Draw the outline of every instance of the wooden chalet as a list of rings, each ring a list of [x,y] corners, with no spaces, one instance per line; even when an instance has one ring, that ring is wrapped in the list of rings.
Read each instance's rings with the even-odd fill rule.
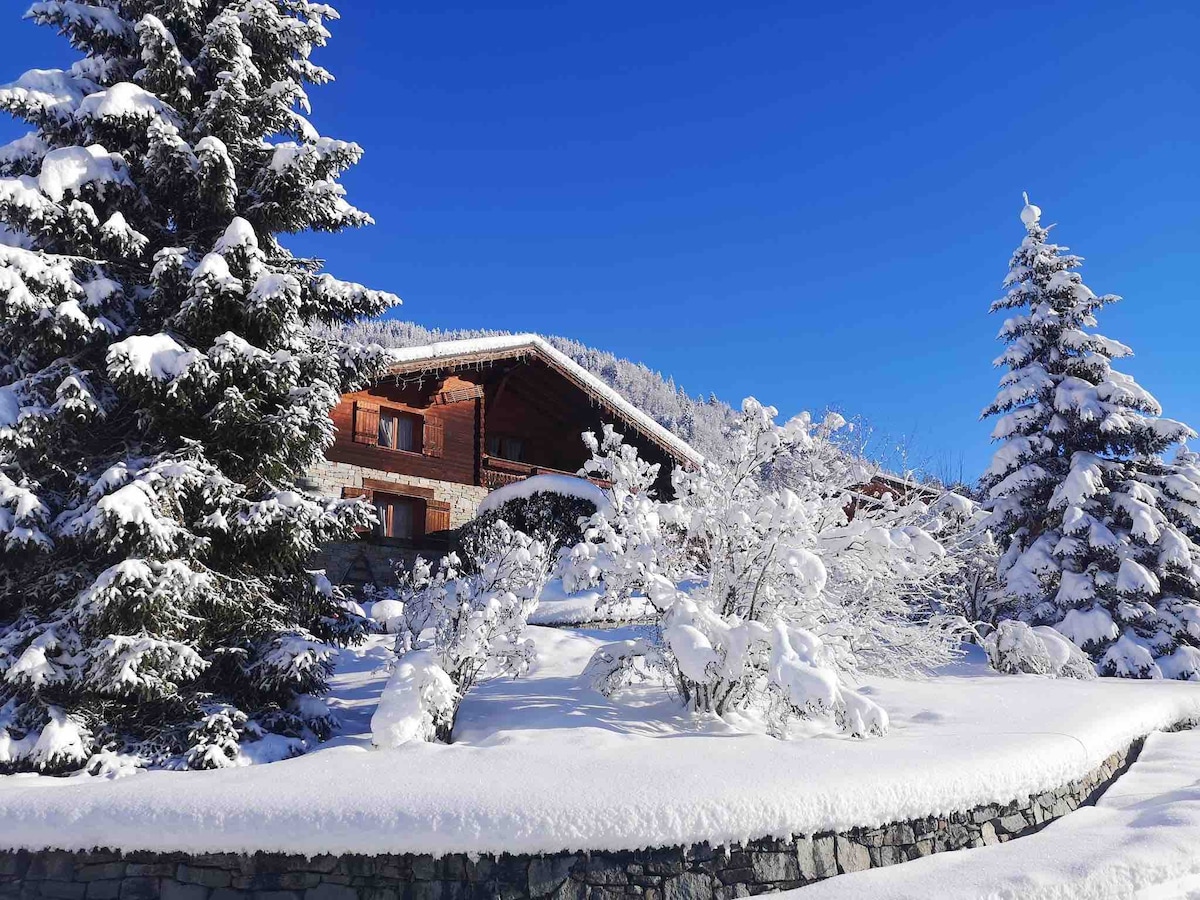
[[[519,335],[438,343],[396,351],[387,376],[362,391],[344,395],[333,414],[338,436],[325,461],[308,474],[311,487],[342,496],[364,496],[375,505],[381,522],[375,533],[354,544],[329,547],[322,562],[333,580],[386,582],[397,564],[445,549],[448,533],[473,518],[479,503],[492,489],[541,473],[575,474],[589,456],[580,434],[611,422],[648,461],[660,463],[659,489],[666,492],[673,465],[697,465],[701,458],[691,447],[640,411],[605,384],[535,335]]]

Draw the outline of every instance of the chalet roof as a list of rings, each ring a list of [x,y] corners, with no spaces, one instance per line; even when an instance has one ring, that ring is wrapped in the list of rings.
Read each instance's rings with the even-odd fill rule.
[[[658,445],[675,459],[697,465],[703,461],[703,457],[687,443],[640,410],[607,384],[583,368],[536,334],[518,334],[438,342],[431,344],[391,350],[392,363],[389,372],[399,375],[454,366],[465,366],[512,358],[535,356],[567,378],[598,404],[624,423],[631,426]]]

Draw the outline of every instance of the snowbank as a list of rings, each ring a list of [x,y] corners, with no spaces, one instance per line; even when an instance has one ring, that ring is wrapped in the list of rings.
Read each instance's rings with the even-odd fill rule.
[[[586,479],[560,474],[543,474],[533,476],[496,489],[483,498],[478,507],[477,516],[500,508],[503,504],[516,499],[528,499],[539,493],[548,493],[585,500],[595,505],[598,511],[611,512],[612,507],[605,492],[599,487]]]
[[[392,750],[371,750],[369,721],[386,678],[387,636],[345,655],[329,705],[346,726],[346,734],[310,755],[261,766],[204,772],[154,772],[118,779],[17,776],[0,777],[0,847],[220,852],[261,850],[304,854],[409,852],[426,853],[624,849],[842,830],[1002,802],[1058,787],[1086,773],[1137,736],[1200,714],[1200,692],[1195,684],[1101,679],[1092,681],[988,675],[977,662],[922,683],[870,678],[860,689],[890,712],[891,732],[871,741],[826,737],[789,741],[736,732],[719,722],[692,719],[658,690],[642,689],[608,702],[578,677],[598,644],[643,634],[637,627],[588,633],[531,627],[541,663],[526,679],[488,682],[469,694],[460,708],[453,746],[413,742]]]
[[[1085,807],[1057,821],[1041,832],[1005,844],[931,856],[906,864],[838,877],[782,896],[799,900],[902,900],[944,896],[950,884],[955,898],[1072,898],[1078,900],[1137,897],[1162,899],[1196,897],[1200,888],[1200,772],[1200,731],[1150,735],[1138,761],[1093,807]]]

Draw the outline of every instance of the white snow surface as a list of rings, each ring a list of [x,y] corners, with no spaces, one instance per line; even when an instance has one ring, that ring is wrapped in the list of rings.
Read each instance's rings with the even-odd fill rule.
[[[498,488],[487,495],[479,504],[477,516],[494,510],[513,499],[527,499],[538,493],[549,493],[586,500],[595,505],[598,511],[611,513],[612,507],[605,491],[586,479],[567,475],[555,474],[539,474]]]
[[[1138,760],[1103,796],[1095,807],[1085,807],[1055,822],[1040,832],[1005,844],[936,855],[905,864],[838,877],[780,896],[797,900],[903,900],[925,900],[932,897],[993,898],[1100,900],[1131,897],[1140,900],[1179,900],[1200,896],[1200,765],[1200,731],[1150,735]]]
[[[892,727],[887,737],[864,741],[829,736],[783,741],[737,730],[717,720],[692,718],[657,688],[633,688],[609,702],[579,676],[597,645],[646,633],[636,628],[589,632],[530,627],[540,660],[528,678],[485,682],[463,700],[452,746],[410,741],[395,749],[372,750],[369,723],[388,673],[391,637],[377,637],[360,649],[344,652],[329,706],[345,725],[343,734],[309,755],[262,765],[204,772],[150,772],[122,778],[18,776],[0,777],[0,847],[214,852],[259,850],[294,853],[491,852],[537,853],[564,850],[632,849],[709,840],[717,843],[865,826],[1010,800],[1061,785],[1086,773],[1137,736],[1200,714],[1200,692],[1194,684],[1161,681],[1049,679],[987,674],[977,660],[922,683],[870,678],[860,689],[890,712]]]
[[[589,391],[632,421],[641,429],[676,451],[684,458],[698,465],[704,457],[683,440],[636,407],[611,387],[559,351],[537,334],[523,334],[494,336],[439,342],[426,345],[389,350],[391,360],[396,364],[423,361],[432,361],[460,355],[510,350],[515,351],[528,350],[544,355],[587,387]]]
[[[572,626],[599,623],[636,622],[652,619],[656,610],[645,596],[636,595],[622,601],[605,601],[603,589],[589,589],[568,593],[564,590],[561,578],[553,578],[544,584],[538,598],[538,604],[527,620],[531,625],[554,626]]]
[[[179,123],[178,117],[173,114],[165,103],[155,95],[132,83],[122,82],[114,85],[105,90],[91,94],[82,100],[75,114],[79,119],[105,119],[131,117],[151,119],[162,116],[175,124]]]
[[[130,184],[129,177],[119,165],[121,161],[118,155],[109,153],[102,145],[94,144],[86,147],[74,146],[54,150],[44,155],[37,185],[47,197],[56,202],[62,201],[68,191],[78,193],[82,186],[88,184]]]
[[[131,372],[136,375],[162,381],[172,380],[180,376],[195,362],[202,358],[203,354],[199,350],[185,348],[172,337],[164,332],[151,335],[137,335],[114,344],[109,348],[107,359],[110,370],[117,361],[125,361]]]

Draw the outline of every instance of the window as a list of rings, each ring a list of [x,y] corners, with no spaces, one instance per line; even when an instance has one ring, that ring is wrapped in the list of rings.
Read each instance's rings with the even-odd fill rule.
[[[374,497],[374,504],[379,522],[375,530],[375,536],[412,539],[418,536],[418,524],[421,520],[423,504],[418,500],[377,493]]]
[[[492,456],[508,460],[522,462],[526,461],[524,441],[519,438],[494,435],[489,435],[487,439],[488,453]]]
[[[421,418],[415,415],[385,410],[381,410],[379,416],[377,445],[389,449],[416,452],[420,451]]]

